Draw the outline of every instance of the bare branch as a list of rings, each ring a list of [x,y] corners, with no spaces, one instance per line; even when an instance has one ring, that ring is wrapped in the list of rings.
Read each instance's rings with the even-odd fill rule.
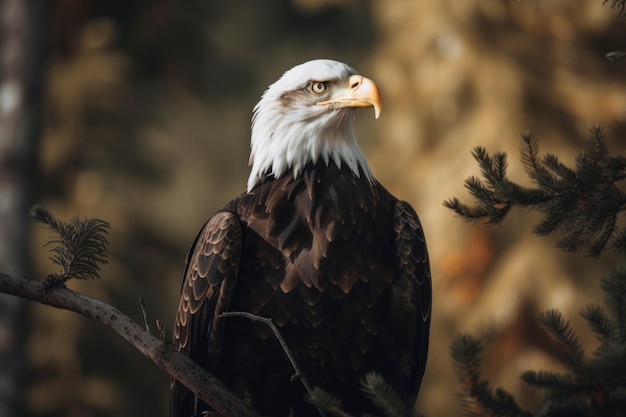
[[[140,296],[139,301],[139,302],[143,317],[144,321],[145,329],[148,332],[150,332],[150,327],[148,314],[147,309],[145,305],[145,300],[141,297]]]
[[[103,302],[75,292],[63,286],[50,289],[45,283],[24,279],[18,279],[0,272],[0,293],[13,295],[50,306],[75,312],[89,318],[95,319],[113,330],[168,374],[176,379],[210,406],[219,414],[225,416],[250,417],[259,417],[257,413],[250,409],[237,397],[228,390],[220,380],[208,373],[193,361],[176,350],[170,342],[154,337],[117,309]]]
[[[295,373],[291,378],[291,380],[300,379],[306,390],[309,397],[313,398],[313,391],[297,363],[293,354],[281,334],[279,330],[273,322],[271,318],[262,317],[248,312],[225,312],[219,315],[222,317],[235,317],[237,316],[247,318],[253,321],[257,321],[265,324],[270,328],[281,345],[293,368]],[[318,410],[321,416],[326,416],[322,409],[318,407]]]

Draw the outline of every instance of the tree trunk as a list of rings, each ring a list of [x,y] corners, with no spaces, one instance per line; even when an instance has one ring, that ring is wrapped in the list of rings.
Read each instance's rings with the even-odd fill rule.
[[[41,130],[45,45],[51,0],[0,0],[0,271],[19,277],[27,276],[29,229],[26,217],[26,211],[33,201],[38,169],[36,150]],[[24,300],[0,294],[0,416],[11,417],[20,415],[19,409],[22,375],[22,347],[25,311]]]

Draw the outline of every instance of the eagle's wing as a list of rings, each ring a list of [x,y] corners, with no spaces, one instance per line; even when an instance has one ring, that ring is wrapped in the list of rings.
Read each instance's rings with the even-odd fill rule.
[[[417,394],[425,370],[428,348],[432,301],[432,286],[430,268],[424,233],[417,214],[409,204],[403,201],[398,201],[394,207],[394,227],[395,235],[394,239],[396,266],[399,273],[399,282],[406,293],[407,301],[415,306],[416,314],[414,347],[413,348],[413,371],[411,375],[411,381]]]
[[[224,318],[220,319],[219,315],[228,309],[236,284],[242,243],[242,233],[239,219],[231,212],[219,212],[209,219],[196,238],[189,252],[174,329],[174,343],[179,350],[197,362],[207,370],[212,370],[221,356],[224,327]],[[177,382],[173,380],[171,395],[171,417],[189,417],[195,414],[195,396]]]

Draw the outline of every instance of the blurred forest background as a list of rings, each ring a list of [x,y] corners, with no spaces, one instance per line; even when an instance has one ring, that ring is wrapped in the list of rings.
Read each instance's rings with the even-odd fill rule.
[[[251,110],[265,88],[287,69],[306,60],[325,57],[344,61],[377,82],[383,96],[383,114],[377,122],[368,110],[357,121],[357,135],[378,179],[398,196],[411,202],[420,214],[428,239],[434,282],[434,304],[430,357],[417,407],[429,417],[462,414],[455,400],[457,385],[448,349],[451,338],[462,330],[482,338],[487,348],[485,376],[515,394],[522,405],[531,406],[538,396],[517,377],[527,369],[560,369],[553,343],[535,320],[540,311],[557,307],[574,325],[589,351],[596,343],[577,313],[587,302],[601,302],[599,281],[618,259],[609,253],[595,260],[553,249],[555,238],[543,239],[530,233],[539,216],[517,210],[498,228],[464,223],[441,203],[452,195],[471,203],[462,182],[479,171],[469,152],[477,145],[510,153],[511,179],[528,183],[519,160],[520,132],[534,131],[542,153],[553,152],[570,165],[593,124],[604,124],[612,153],[623,151],[626,132],[626,59],[610,63],[604,54],[626,48],[626,23],[603,0],[468,0],[187,0],[61,0],[23,2],[33,8],[41,7],[39,26],[22,26],[23,31],[44,31],[36,67],[42,72],[41,123],[30,127],[41,132],[36,149],[38,163],[27,170],[39,178],[25,200],[39,202],[63,220],[75,215],[102,218],[112,223],[110,260],[99,281],[71,281],[69,287],[112,304],[142,323],[138,297],[144,298],[151,317],[172,328],[186,252],[200,226],[210,214],[246,188]],[[17,416],[42,417],[167,416],[170,379],[109,329],[75,314],[1,297],[0,310],[13,311],[15,320],[0,319],[0,351],[17,355],[2,361],[0,391],[18,400]],[[55,269],[42,245],[50,238],[50,232],[21,220],[19,234],[30,237],[27,275],[40,280]],[[4,6],[11,0],[1,0],[3,27],[10,26]],[[17,242],[0,242],[4,253]],[[15,273],[3,264],[0,271]]]

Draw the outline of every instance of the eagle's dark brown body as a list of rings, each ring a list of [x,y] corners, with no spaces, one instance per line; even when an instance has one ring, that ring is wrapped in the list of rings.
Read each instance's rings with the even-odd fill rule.
[[[204,226],[190,251],[175,328],[175,342],[180,349],[222,380],[263,415],[281,417],[293,412],[296,417],[319,415],[317,410],[305,402],[305,393],[300,380],[290,381],[293,370],[277,340],[266,326],[241,318],[218,318],[223,311],[244,311],[273,319],[311,385],[320,387],[342,398],[347,411],[360,413],[366,403],[359,389],[360,379],[370,371],[377,371],[401,391],[414,396],[418,390],[426,362],[431,305],[431,281],[424,235],[416,214],[408,204],[397,199],[379,184],[354,174],[348,167],[338,168],[333,161],[307,165],[296,179],[289,173],[277,179],[270,177],[217,212]],[[202,405],[194,412],[194,396],[175,382],[172,394],[172,416],[188,417],[204,409]]]

